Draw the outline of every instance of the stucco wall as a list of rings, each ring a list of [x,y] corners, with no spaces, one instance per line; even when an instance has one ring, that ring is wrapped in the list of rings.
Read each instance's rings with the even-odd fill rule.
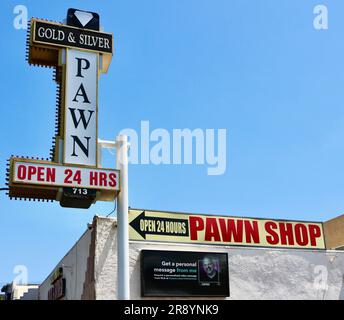
[[[91,230],[87,230],[78,241],[56,266],[40,286],[39,289],[39,300],[48,300],[48,291],[52,286],[50,283],[50,278],[54,270],[58,267],[63,266],[63,276],[66,280],[66,294],[64,299],[69,300],[77,300],[81,299],[84,287],[85,277],[87,266],[87,259],[89,255],[89,250],[91,239]]]
[[[98,217],[96,225],[96,233],[95,256],[95,295],[97,300],[101,300],[116,299],[117,275],[117,257],[116,259],[117,245],[116,220],[111,218],[102,218]]]
[[[338,251],[317,251],[251,248],[220,246],[172,244],[162,243],[130,242],[130,285],[131,299],[142,299],[140,295],[140,269],[139,254],[141,249],[196,251],[210,251],[227,252],[229,259],[229,271],[231,299],[344,299],[344,287],[343,283],[344,267],[344,252]],[[116,231],[116,222],[112,219],[98,219],[95,264],[96,280],[96,299],[116,299],[117,278],[116,273],[117,262],[116,252],[117,248]]]

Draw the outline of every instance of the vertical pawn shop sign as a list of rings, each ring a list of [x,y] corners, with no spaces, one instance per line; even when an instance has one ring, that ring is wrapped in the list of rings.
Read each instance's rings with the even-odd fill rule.
[[[11,199],[56,200],[64,207],[88,208],[97,201],[113,201],[119,191],[119,171],[112,169],[106,169],[101,167],[98,148],[98,84],[99,73],[107,73],[112,57],[113,51],[113,38],[112,34],[100,31],[100,20],[98,14],[74,9],[68,9],[66,23],[61,23],[38,19],[31,19],[28,30],[27,45],[27,60],[30,65],[50,67],[54,69],[54,79],[57,85],[56,113],[55,134],[52,141],[51,157],[46,159],[13,156],[9,159],[7,173],[8,194]]]

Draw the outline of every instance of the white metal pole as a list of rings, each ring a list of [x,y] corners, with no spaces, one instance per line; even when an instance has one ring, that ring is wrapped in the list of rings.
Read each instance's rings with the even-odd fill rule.
[[[129,300],[130,298],[129,264],[129,247],[128,214],[128,157],[129,145],[127,135],[120,135],[116,137],[117,163],[117,169],[120,170],[120,191],[117,198],[117,222],[118,226],[117,239],[117,253],[118,287],[118,299],[123,300]]]

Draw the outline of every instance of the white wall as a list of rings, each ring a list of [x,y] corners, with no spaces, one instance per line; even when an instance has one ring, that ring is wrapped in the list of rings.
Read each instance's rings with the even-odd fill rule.
[[[63,266],[63,276],[66,280],[66,295],[64,299],[69,300],[77,300],[81,299],[87,266],[87,259],[89,255],[89,248],[91,241],[91,230],[87,230],[82,236],[79,240],[72,248],[62,259],[52,271],[41,285],[39,289],[39,300],[48,300],[48,291],[52,286],[50,283],[50,278],[54,270],[58,267]]]
[[[116,220],[112,218],[102,218],[98,217],[97,220],[96,236],[95,255],[95,289],[96,299],[99,300],[116,299],[117,275],[117,259],[116,255],[117,249],[117,245]]]
[[[20,299],[21,300],[38,300],[39,290],[38,286],[33,287],[35,288],[29,288],[27,292],[26,291]]]
[[[222,246],[196,245],[138,242],[131,241],[130,246],[130,285],[131,299],[142,299],[140,295],[140,266],[139,255],[141,249],[162,250],[201,251],[210,251],[227,252],[229,259],[229,272],[231,299],[344,299],[344,287],[343,283],[344,267],[344,252],[338,251],[316,251],[276,249],[250,248]],[[96,299],[116,299],[117,278],[116,273],[117,262],[116,252],[117,248],[115,220],[102,218],[98,220],[98,224],[96,248]]]
[[[15,300],[24,300],[23,298],[26,294],[28,297],[28,292],[30,291],[32,299],[33,300],[37,300],[37,294],[34,292],[38,290],[38,285],[23,285],[21,284],[17,285],[14,281],[12,284],[12,299]]]

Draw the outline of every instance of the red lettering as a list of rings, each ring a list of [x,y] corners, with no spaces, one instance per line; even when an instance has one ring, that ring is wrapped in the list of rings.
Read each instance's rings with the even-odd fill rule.
[[[106,188],[107,184],[107,174],[104,172],[100,172],[99,174],[99,178],[100,186],[105,186]]]
[[[24,165],[19,165],[17,171],[18,169],[17,176],[19,180],[24,180],[26,177],[26,166]]]
[[[38,167],[37,172],[37,181],[41,181],[40,182],[44,181],[44,167]]]
[[[269,221],[271,222],[266,222],[265,227],[266,232],[270,235],[266,237],[267,242],[272,245],[275,245],[279,243],[279,239],[278,234],[272,229],[277,229],[277,225],[275,222]]]
[[[294,245],[294,244],[293,225],[290,223],[281,223],[283,222],[279,223],[280,232],[281,244],[284,245]]]
[[[312,246],[316,246],[317,244],[316,238],[319,238],[321,235],[321,229],[318,225],[314,225],[310,224],[309,226],[310,240]]]
[[[204,229],[204,222],[202,218],[198,217],[191,217],[190,215],[189,219],[190,229],[190,239],[193,240],[198,240],[198,236],[197,232]]]
[[[109,175],[110,183],[109,181],[109,186],[114,187],[116,187],[117,183],[116,178],[117,177],[115,173],[110,173]]]
[[[29,166],[28,169],[28,180],[31,180],[33,175],[35,175],[37,172],[37,168],[33,166]]]
[[[298,244],[301,246],[306,246],[308,243],[308,234],[307,227],[303,224],[296,224],[295,227],[295,236],[297,244]]]
[[[220,229],[221,231],[222,236],[222,240],[226,242],[232,242],[232,237],[234,241],[235,242],[239,242],[241,243],[243,239],[243,221],[238,219],[236,224],[234,219],[229,219],[219,218]]]
[[[79,170],[77,170],[74,175],[73,180],[74,181],[78,184],[81,184],[81,171]]]
[[[244,223],[245,227],[246,243],[251,243],[253,239],[254,244],[255,243],[259,243],[260,241],[259,233],[258,222],[256,221],[252,221],[252,225],[250,221],[246,220],[245,221]]]
[[[71,178],[73,173],[71,169],[65,169],[64,173],[66,176],[64,180],[64,183],[68,184],[72,184],[72,181],[69,179]]]
[[[91,171],[90,174],[90,185],[98,185],[98,172],[95,172]]]
[[[56,173],[56,169],[54,168],[47,168],[47,182],[55,182]]]
[[[207,241],[212,241],[213,237],[214,239],[214,241],[221,241],[221,240],[218,227],[216,218],[206,218],[206,222],[205,239]]]

